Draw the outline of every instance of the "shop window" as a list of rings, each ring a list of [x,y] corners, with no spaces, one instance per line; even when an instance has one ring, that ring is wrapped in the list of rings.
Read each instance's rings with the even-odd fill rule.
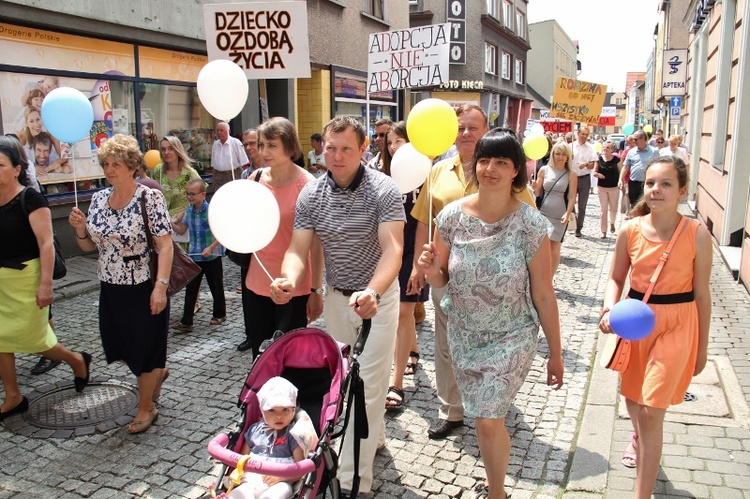
[[[502,52],[502,65],[501,63],[502,78],[506,80],[511,80],[511,55],[506,52]]]
[[[485,72],[492,75],[497,75],[497,54],[496,56],[497,49],[495,46],[485,41]]]
[[[365,119],[367,115],[367,94],[366,90],[367,80],[367,73],[358,71],[340,68],[335,68],[334,73],[334,116],[349,116],[353,117],[365,125],[371,136],[374,123],[381,118],[387,118],[397,122],[398,111],[397,92],[393,91],[374,92],[369,94],[370,110],[369,120]]]
[[[193,167],[201,174],[209,173],[211,152],[217,120],[210,116],[201,105],[195,87],[140,83],[139,88],[141,123],[140,137],[143,150],[159,149],[159,142],[165,135],[175,135],[180,139],[188,154],[194,161]]]

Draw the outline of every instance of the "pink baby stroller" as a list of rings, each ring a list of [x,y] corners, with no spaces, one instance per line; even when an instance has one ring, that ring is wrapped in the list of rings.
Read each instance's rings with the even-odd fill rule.
[[[304,475],[293,497],[303,499],[326,497],[339,498],[341,493],[337,477],[338,457],[331,444],[333,439],[345,435],[351,409],[354,409],[354,441],[355,455],[359,454],[359,440],[368,436],[368,428],[364,406],[364,389],[357,360],[363,349],[370,329],[370,320],[365,320],[354,348],[338,342],[322,330],[311,328],[297,329],[276,338],[254,361],[240,394],[238,404],[240,415],[236,429],[229,434],[220,434],[213,438],[208,447],[209,454],[223,464],[212,495],[225,491],[224,480],[239,464],[244,471],[287,478]],[[283,376],[298,388],[298,404],[312,419],[319,437],[319,442],[305,460],[291,464],[252,460],[244,460],[240,451],[244,442],[244,431],[262,417],[256,394],[265,382],[273,376]],[[349,391],[345,421],[339,431],[334,431],[344,406],[344,396]],[[356,497],[359,479],[355,473],[351,497]],[[355,470],[359,466],[355,460]]]

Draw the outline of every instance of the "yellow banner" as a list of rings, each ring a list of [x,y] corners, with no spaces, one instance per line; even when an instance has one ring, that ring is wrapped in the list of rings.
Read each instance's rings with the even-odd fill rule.
[[[186,82],[196,82],[199,72],[208,62],[207,56],[140,46],[139,49],[139,71],[141,77]]]
[[[599,84],[562,77],[558,77],[549,114],[552,117],[580,122],[594,125],[598,125],[606,94],[606,86]]]
[[[128,76],[135,76],[135,62],[133,45],[59,33],[57,32],[0,23],[0,63],[19,66],[100,74],[122,74]]]

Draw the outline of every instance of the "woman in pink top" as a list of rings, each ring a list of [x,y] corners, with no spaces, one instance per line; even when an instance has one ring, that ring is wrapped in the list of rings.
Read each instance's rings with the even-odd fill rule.
[[[287,332],[293,329],[306,326],[308,322],[316,319],[322,312],[322,277],[323,261],[322,250],[319,243],[313,245],[306,273],[290,303],[283,305],[275,305],[269,295],[270,281],[262,266],[275,278],[280,276],[284,255],[289,246],[293,229],[296,202],[300,192],[307,183],[316,180],[311,174],[293,163],[293,159],[301,155],[301,146],[294,125],[287,119],[276,116],[258,127],[259,149],[264,166],[258,181],[270,189],[279,205],[281,216],[278,232],[270,244],[253,255],[245,282],[249,292],[248,305],[245,309],[246,318],[245,323],[252,325],[247,332],[254,357],[258,355],[260,346],[263,341],[272,337],[276,330]],[[255,181],[257,173],[253,173],[247,181]]]

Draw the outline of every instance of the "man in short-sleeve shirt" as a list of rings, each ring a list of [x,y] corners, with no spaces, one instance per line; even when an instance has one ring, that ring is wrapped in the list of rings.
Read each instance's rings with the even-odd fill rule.
[[[241,141],[231,136],[228,123],[223,122],[218,122],[216,129],[217,138],[212,147],[212,152],[211,165],[213,169],[212,187],[213,193],[217,190],[224,184],[237,179],[241,179],[242,169],[249,161]]]
[[[359,360],[366,398],[365,402],[370,437],[361,441],[359,472],[361,478],[360,491],[366,493],[371,489],[374,458],[379,443],[385,440],[384,408],[398,322],[400,292],[397,278],[401,264],[405,216],[399,190],[392,178],[359,163],[365,148],[365,129],[354,118],[339,116],[330,121],[324,129],[325,153],[328,172],[302,190],[297,201],[292,240],[282,263],[281,276],[271,284],[271,298],[278,304],[288,303],[301,278],[314,237],[320,238],[324,252],[327,286],[325,317],[327,329],[337,340],[351,345],[355,342],[362,319],[372,319],[372,326],[368,341]],[[343,490],[351,490],[354,471],[353,438],[348,438],[340,459],[339,473]]]
[[[420,193],[411,214],[418,220],[415,241],[415,258],[419,257],[428,239],[428,229],[439,212],[451,202],[477,192],[477,184],[473,180],[472,162],[477,142],[488,131],[487,118],[483,110],[475,105],[465,105],[456,110],[459,127],[455,145],[458,154],[435,165],[431,171],[429,179]],[[438,421],[427,430],[430,439],[443,439],[453,430],[463,425],[464,411],[460,393],[455,380],[447,337],[447,316],[439,304],[447,290],[447,286],[442,288],[431,287],[431,294],[435,312],[434,328],[436,388],[440,405]],[[418,280],[418,287],[424,287],[424,278],[415,262],[413,274]],[[430,203],[433,207],[430,214]]]
[[[641,131],[637,131],[634,135],[636,146],[631,149],[625,158],[624,164],[625,168],[622,169],[620,174],[621,182],[625,175],[629,172],[628,191],[629,199],[632,207],[639,200],[643,193],[646,169],[650,162],[659,157],[659,150],[648,145],[646,132]]]
[[[582,127],[578,132],[578,139],[572,144],[573,150],[573,170],[578,174],[576,228],[575,237],[581,237],[586,211],[587,204],[591,188],[591,178],[590,174],[594,167],[597,159],[597,155],[593,146],[588,143],[589,131],[588,127]]]

